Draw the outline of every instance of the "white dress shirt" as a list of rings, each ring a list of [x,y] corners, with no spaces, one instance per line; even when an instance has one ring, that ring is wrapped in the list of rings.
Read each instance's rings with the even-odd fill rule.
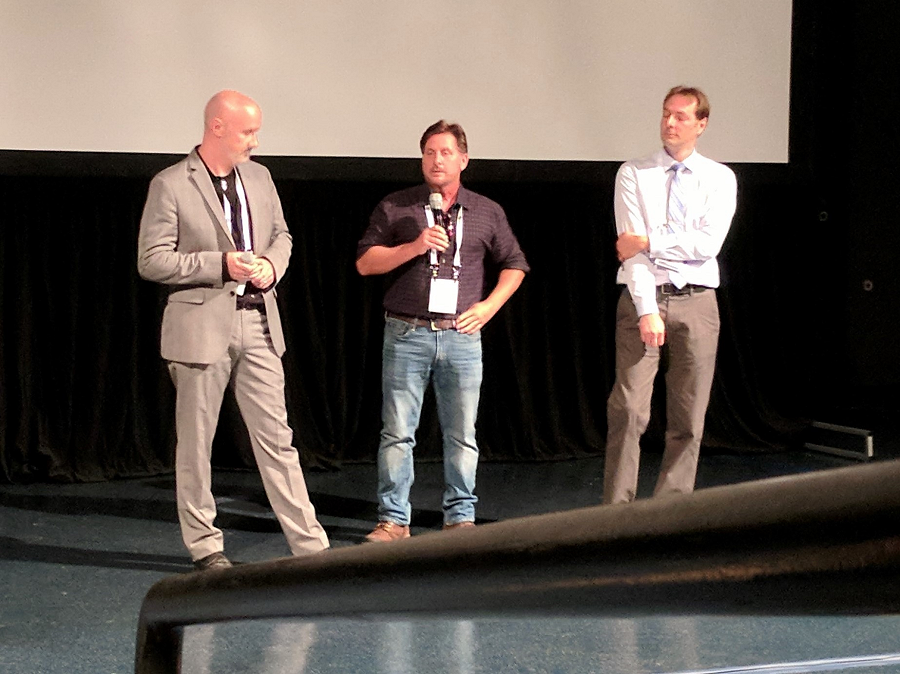
[[[668,170],[676,161],[663,148],[651,156],[623,163],[617,174],[614,202],[617,234],[629,232],[649,237],[649,248],[622,263],[616,281],[627,286],[639,316],[658,312],[656,286],[671,282],[678,287],[690,284],[719,287],[719,270],[716,257],[725,239],[735,211],[737,184],[733,171],[726,166],[704,157],[695,151],[682,162],[686,168],[681,179],[689,196],[684,229],[670,227],[667,221],[667,198],[673,172]]]

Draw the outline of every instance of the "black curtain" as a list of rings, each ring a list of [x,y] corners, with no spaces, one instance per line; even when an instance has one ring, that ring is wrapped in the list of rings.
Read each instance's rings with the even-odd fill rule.
[[[4,479],[97,480],[120,476],[158,473],[172,468],[171,387],[162,379],[163,369],[155,354],[161,296],[153,288],[137,281],[135,266],[137,226],[148,183],[143,179],[44,177],[5,177],[0,180],[0,201],[3,205],[4,234],[0,239],[0,262],[3,272],[0,299],[2,305],[0,393],[3,414],[0,441],[0,463]]]
[[[5,227],[0,242],[2,271],[0,328],[0,474],[4,480],[99,480],[171,472],[174,452],[173,390],[158,352],[159,325],[166,291],[137,277],[135,263],[138,224],[152,170],[139,175],[110,166],[86,175],[0,176]],[[526,461],[596,455],[604,450],[605,400],[613,381],[613,314],[618,295],[611,202],[616,164],[591,165],[583,178],[569,166],[566,180],[552,164],[523,176],[473,161],[467,185],[502,203],[533,269],[518,292],[484,331],[485,372],[478,434],[484,459]],[[354,269],[355,247],[372,209],[386,193],[415,181],[417,162],[402,163],[401,179],[304,179],[271,163],[295,245],[290,268],[279,289],[289,349],[285,359],[290,420],[304,466],[328,468],[346,461],[374,461],[380,424],[381,278],[362,279]],[[808,372],[819,353],[794,354],[784,345],[782,325],[806,291],[801,272],[783,274],[787,247],[770,246],[770,233],[816,217],[818,204],[784,167],[736,167],[741,189],[738,212],[721,257],[725,281],[719,295],[723,321],[718,370],[709,412],[705,446],[757,451],[794,444],[815,381]],[[213,458],[217,466],[252,466],[249,444],[232,400],[226,399]],[[441,455],[436,416],[431,400],[425,405],[416,456],[433,459]],[[648,446],[658,442],[665,419],[659,406],[647,438]]]

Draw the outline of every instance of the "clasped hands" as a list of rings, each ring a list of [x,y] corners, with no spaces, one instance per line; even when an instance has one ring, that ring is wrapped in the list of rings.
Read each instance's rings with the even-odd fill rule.
[[[272,264],[267,258],[253,256],[251,262],[245,262],[240,258],[246,253],[238,251],[226,252],[226,263],[228,274],[234,280],[242,283],[250,281],[257,289],[264,290],[270,287],[275,282],[275,272]]]

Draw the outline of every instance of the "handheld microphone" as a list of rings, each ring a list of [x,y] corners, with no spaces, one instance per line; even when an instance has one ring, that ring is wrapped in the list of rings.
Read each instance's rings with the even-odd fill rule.
[[[429,196],[429,205],[434,215],[436,224],[440,224],[442,222],[443,208],[443,204],[442,195],[438,192],[432,192]]]
[[[251,264],[254,260],[254,255],[252,251],[245,251],[240,254],[239,258],[242,263],[247,264]],[[238,296],[243,296],[246,291],[246,282],[244,282],[239,284],[235,291]]]
[[[433,214],[434,225],[438,225],[443,226],[444,222],[443,213],[443,200],[440,192],[433,192],[429,194],[429,205]],[[432,248],[430,253],[432,257],[432,264],[436,264],[437,259],[436,256],[438,251],[436,248]]]

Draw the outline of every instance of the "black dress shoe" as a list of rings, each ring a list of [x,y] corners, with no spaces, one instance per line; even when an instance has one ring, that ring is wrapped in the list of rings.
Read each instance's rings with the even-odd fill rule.
[[[193,562],[195,569],[199,571],[203,571],[213,569],[220,569],[231,568],[232,564],[222,552],[216,552],[211,554]]]

